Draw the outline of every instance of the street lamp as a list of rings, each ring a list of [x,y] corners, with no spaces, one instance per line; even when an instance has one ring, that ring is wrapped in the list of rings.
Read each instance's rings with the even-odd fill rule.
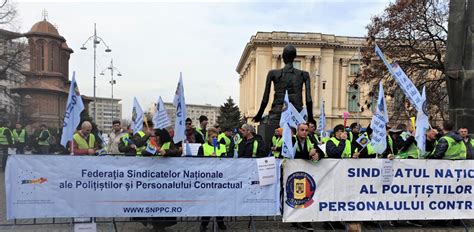
[[[96,111],[97,113],[96,106],[96,54],[97,44],[103,43],[105,47],[106,47],[105,52],[110,52],[112,51],[101,37],[97,36],[96,28],[96,24],[94,22],[94,34],[87,39],[82,45],[81,50],[86,50],[87,48],[85,47],[86,43],[90,41],[91,40],[93,41],[94,59],[94,67],[93,86],[93,102],[94,100],[93,109],[93,116],[95,122],[96,120]]]
[[[110,70],[111,75],[111,79],[109,82],[111,85],[111,99],[112,105],[111,103],[112,109],[112,114],[113,120],[115,117],[114,100],[113,89],[113,85],[116,84],[116,80],[114,80],[114,70],[117,71],[117,76],[122,76],[122,75],[118,69],[118,68],[113,65],[113,59],[111,59],[111,61],[110,66],[106,67],[100,74],[100,75],[104,75],[104,71],[108,69]]]

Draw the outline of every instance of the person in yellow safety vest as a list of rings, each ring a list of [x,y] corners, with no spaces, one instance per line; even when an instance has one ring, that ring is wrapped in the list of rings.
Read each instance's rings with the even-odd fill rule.
[[[49,154],[50,141],[51,137],[50,133],[46,125],[47,124],[42,124],[41,127],[41,131],[39,135],[36,139],[41,154]]]
[[[308,125],[306,124],[301,124],[297,126],[297,129],[296,136],[293,137],[293,146],[296,147],[296,150],[294,158],[297,159],[301,159],[317,161],[324,157],[324,153],[323,152],[317,145],[315,147],[313,144],[310,140],[308,136]]]
[[[142,130],[134,134],[131,139],[136,146],[136,156],[142,156],[146,149],[150,137],[153,133],[153,126],[150,121],[149,123],[148,121],[148,126],[144,121],[143,125]]]
[[[203,157],[226,157],[226,149],[225,145],[218,142],[218,129],[211,127],[206,132],[208,136],[206,143],[202,144],[198,151],[198,156]],[[211,217],[205,216],[201,217],[202,221],[200,227],[200,231],[206,231]],[[225,217],[216,217],[217,225],[220,230],[226,230],[227,228],[223,220]]]
[[[400,135],[401,136],[397,136],[395,143],[398,150],[398,154],[397,154],[396,158],[405,159],[418,159],[420,152],[417,146],[414,136],[415,132],[412,128],[411,124],[408,128],[406,124],[398,124],[397,129],[402,131]]]
[[[136,155],[136,146],[131,139],[133,136],[133,130],[131,127],[131,125],[129,125],[128,124],[126,133],[123,134],[118,145],[118,147],[119,151],[127,156],[132,156]]]
[[[202,141],[207,141],[207,133],[206,129],[208,122],[208,118],[206,116],[202,115],[199,118],[200,127],[198,128],[196,128],[196,132],[202,137]]]
[[[8,148],[12,146],[13,143],[12,134],[10,130],[7,126],[8,123],[5,121],[1,121],[0,130],[0,152],[3,154],[8,154]]]
[[[310,121],[307,123],[308,127],[308,137],[313,144],[314,146],[321,145],[323,143],[320,139],[318,135],[316,133],[316,122],[312,121]]]
[[[222,157],[226,156],[226,152],[227,152],[226,148],[224,144],[219,143],[218,138],[218,130],[215,128],[211,127],[210,129],[209,127],[207,131],[208,135],[208,139],[205,143],[201,145],[198,151],[198,156],[202,156],[206,157],[210,156],[217,157]]]
[[[98,144],[95,138],[94,134],[91,133],[92,129],[92,124],[88,121],[84,121],[81,125],[81,129],[76,132],[73,136],[72,147],[70,144],[69,149],[69,151],[75,155],[94,155],[99,150],[98,148]]]
[[[358,158],[359,154],[360,153],[353,151],[355,150],[351,145],[350,141],[348,140],[348,136],[343,125],[339,123],[334,129],[334,137],[331,137],[326,144],[326,153],[329,158],[334,158],[338,159],[345,158]]]
[[[281,154],[281,150],[283,143],[282,137],[282,133],[283,129],[281,128],[277,128],[276,130],[275,128],[274,136],[272,136],[272,144],[271,148],[272,154],[275,158],[283,158],[279,155]]]
[[[454,131],[454,124],[450,122],[446,121],[443,124],[443,129],[444,135],[438,142],[433,153],[426,158],[433,159],[440,159],[457,160],[466,159],[467,154],[466,147],[462,137],[458,133]]]
[[[12,135],[16,150],[16,154],[25,154],[25,149],[27,142],[27,134],[25,129],[23,128],[22,127],[21,123],[17,122],[15,126],[15,130],[12,131]]]
[[[169,133],[166,129],[155,129],[154,134],[155,135],[150,136],[147,146],[146,150],[144,151],[143,156],[157,156],[172,157],[176,157],[180,156],[179,150],[172,141],[171,137]]]
[[[259,135],[255,133],[255,129],[252,125],[248,124],[245,124],[241,126],[242,138],[238,146],[238,158],[251,158],[264,157],[267,155],[265,151],[265,145],[262,137]]]
[[[224,128],[224,132],[220,133],[218,137],[218,142],[226,146],[226,156],[229,157],[233,157],[234,143],[233,139],[232,138],[232,129],[230,128]]]
[[[461,137],[462,137],[466,147],[466,159],[474,159],[474,141],[468,134],[468,128],[464,126],[461,126],[458,131]]]

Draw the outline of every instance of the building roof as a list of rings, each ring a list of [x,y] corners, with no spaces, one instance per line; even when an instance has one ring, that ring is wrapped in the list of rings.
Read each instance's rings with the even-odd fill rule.
[[[23,36],[21,33],[18,33],[2,29],[0,29],[0,37],[4,38],[5,39],[14,39],[19,38]]]
[[[65,39],[61,36],[58,31],[57,28],[45,19],[43,20],[38,22],[34,24],[31,28],[29,32],[25,33],[26,36],[31,35],[38,35],[49,36],[61,39],[64,43]]]
[[[60,36],[57,29],[50,23],[46,20],[45,19],[41,21],[34,24],[32,27],[29,32],[32,33],[40,33],[49,34],[53,35]]]
[[[274,31],[270,32],[258,32],[254,35],[251,36],[250,41],[246,45],[236,68],[238,74],[244,66],[252,50],[259,46],[274,46],[283,47],[291,43],[297,47],[318,47],[325,48],[329,47],[340,48],[357,48],[365,44],[365,38],[361,37],[337,36],[331,34],[327,34],[308,32],[289,32]]]

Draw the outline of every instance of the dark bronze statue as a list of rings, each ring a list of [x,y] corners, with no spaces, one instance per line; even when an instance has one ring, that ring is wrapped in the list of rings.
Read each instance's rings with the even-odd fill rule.
[[[274,96],[272,105],[269,114],[269,124],[278,125],[281,115],[286,90],[288,90],[289,100],[299,112],[303,107],[302,91],[303,93],[303,84],[305,85],[306,101],[306,106],[308,114],[308,121],[313,121],[312,102],[310,84],[310,77],[308,72],[297,69],[293,67],[293,62],[297,55],[296,48],[292,45],[288,45],[284,48],[282,56],[285,64],[283,69],[270,70],[267,75],[265,89],[261,105],[257,114],[253,119],[255,122],[259,122],[269,101],[270,89],[273,82],[274,88]]]
[[[449,30],[447,40],[447,48],[445,66],[445,70],[449,100],[449,117],[450,121],[454,122],[456,127],[464,126],[468,127],[469,132],[474,131],[474,41],[474,0],[463,1],[451,0],[450,2],[448,26]]]

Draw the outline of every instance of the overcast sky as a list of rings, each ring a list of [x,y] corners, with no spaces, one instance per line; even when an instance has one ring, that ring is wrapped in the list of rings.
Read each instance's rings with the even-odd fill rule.
[[[81,94],[93,96],[93,51],[91,42],[86,44],[87,50],[80,50],[81,45],[93,34],[93,24],[97,22],[97,32],[112,49],[112,53],[104,53],[105,48],[102,44],[98,46],[97,61],[97,97],[111,97],[110,72],[103,76],[98,74],[114,60],[114,64],[122,73],[123,77],[116,77],[117,83],[114,87],[114,97],[122,99],[124,118],[131,118],[131,104],[135,95],[145,109],[161,95],[165,102],[172,101],[179,76],[179,72],[183,72],[186,103],[221,105],[230,95],[238,104],[239,94],[238,76],[235,69],[244,48],[250,37],[260,31],[319,32],[329,34],[353,36],[363,36],[367,33],[365,27],[370,21],[371,16],[381,13],[389,1],[351,1],[259,2],[251,1],[218,3],[220,2],[175,2],[171,3],[147,1],[143,2],[119,1],[121,2],[65,1],[58,2],[24,1],[16,2],[18,13],[17,23],[20,32],[27,32],[35,22],[42,20],[42,12],[45,8],[48,13],[48,21],[57,26],[60,34],[65,37],[69,46],[74,50],[70,60],[70,76],[75,71]]]

